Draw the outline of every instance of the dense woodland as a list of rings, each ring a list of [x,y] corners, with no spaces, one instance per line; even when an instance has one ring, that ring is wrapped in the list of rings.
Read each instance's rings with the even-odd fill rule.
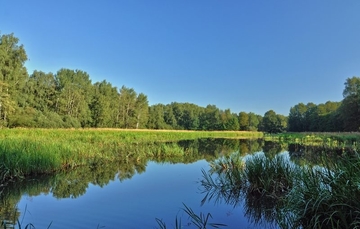
[[[324,104],[300,103],[291,108],[288,118],[271,110],[267,111],[263,116],[250,112],[233,113],[230,109],[222,110],[213,105],[203,107],[190,103],[178,103],[149,105],[146,95],[125,86],[118,88],[106,81],[92,83],[89,75],[85,71],[62,68],[55,73],[46,73],[39,70],[29,74],[24,64],[28,59],[24,46],[19,44],[19,39],[12,34],[0,35],[0,127],[78,128],[82,127],[107,128],[135,128],[195,130],[238,130],[261,131],[274,133],[288,131],[359,131],[360,121],[360,78],[354,77],[346,80],[343,94],[344,98],[342,102],[328,102]]]

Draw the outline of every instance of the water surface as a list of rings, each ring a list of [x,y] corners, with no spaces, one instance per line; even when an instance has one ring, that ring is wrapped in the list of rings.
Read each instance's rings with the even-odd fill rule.
[[[175,217],[181,218],[184,228],[194,228],[188,216],[182,210],[184,204],[193,209],[195,213],[211,213],[212,217],[211,222],[227,224],[227,228],[277,228],[274,224],[261,219],[265,209],[258,209],[253,203],[246,200],[239,199],[235,207],[224,200],[202,202],[206,194],[199,181],[203,178],[202,170],[210,171],[210,163],[225,155],[235,153],[243,156],[259,152],[264,154],[268,157],[273,157],[281,152],[287,153],[288,148],[284,149],[279,144],[257,140],[213,140],[182,141],[177,144],[185,151],[193,153],[190,155],[186,154],[181,158],[161,160],[154,160],[126,161],[115,164],[106,164],[96,167],[84,167],[73,170],[39,178],[33,178],[12,184],[0,191],[0,219],[13,220],[18,220],[24,225],[31,223],[37,228],[46,228],[51,222],[51,228],[95,228],[99,227],[112,228],[158,228],[155,218],[162,219],[169,228],[174,228]],[[294,154],[291,150],[290,155]]]
[[[185,225],[190,222],[187,216],[180,209],[183,207],[182,202],[190,207],[196,212],[211,212],[214,218],[212,221],[226,223],[228,228],[247,227],[248,221],[242,214],[242,210],[225,204],[220,205],[218,204],[210,203],[200,206],[201,201],[205,195],[201,193],[198,181],[202,178],[201,169],[209,170],[209,165],[204,159],[191,164],[174,164],[149,162],[144,173],[135,175],[130,179],[121,182],[116,178],[103,187],[97,185],[89,184],[85,194],[75,198],[56,198],[50,193],[35,196],[23,195],[18,204],[21,213],[20,220],[24,217],[23,224],[32,223],[38,228],[45,228],[52,222],[51,228],[95,228],[99,225],[108,228],[153,228],[157,226],[155,218],[163,219],[170,227],[174,222],[176,216],[181,217]],[[26,213],[23,211],[27,209]]]

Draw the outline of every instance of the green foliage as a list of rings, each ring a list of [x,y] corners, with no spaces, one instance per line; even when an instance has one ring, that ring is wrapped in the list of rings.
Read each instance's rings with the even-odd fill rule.
[[[259,224],[264,220],[268,222],[276,222],[276,227],[285,228],[358,228],[360,224],[360,211],[359,206],[360,188],[359,155],[354,151],[347,152],[341,156],[335,154],[336,158],[329,157],[333,148],[322,149],[326,154],[317,165],[310,166],[309,164],[301,167],[292,163],[285,157],[278,155],[272,158],[259,154],[243,157],[237,154],[216,161],[208,173],[203,170],[203,178],[201,182],[205,196],[202,202],[213,200],[217,202],[223,201],[236,207],[243,199],[245,203],[245,213],[254,223]],[[303,149],[299,151],[304,153]]]
[[[138,93],[132,88],[122,86],[119,90],[106,81],[91,83],[90,77],[85,71],[62,68],[55,74],[35,70],[29,77],[24,64],[27,58],[23,45],[18,45],[18,39],[11,34],[1,36],[0,45],[0,127],[78,128],[83,127],[138,129],[148,128],[153,129],[205,130],[229,130],[236,131],[240,130],[239,120],[236,114],[231,113],[230,109],[220,110],[214,105],[209,105],[205,108],[189,103],[173,103],[166,105],[160,104],[149,106],[147,96],[142,93]],[[257,130],[257,124],[255,120],[246,130]]]
[[[93,89],[93,96],[91,102],[89,106],[91,111],[92,127],[100,128],[107,127],[115,127],[115,122],[118,111],[113,108],[118,106],[118,95],[117,88],[113,87],[109,82],[103,81],[102,82],[98,82],[94,84]]]
[[[0,38],[0,120],[2,120],[2,125],[6,125],[7,123],[8,116],[14,113],[16,108],[18,108],[18,103],[22,103],[24,100],[24,95],[25,94],[21,93],[24,87],[26,80],[28,76],[24,64],[27,59],[27,56],[24,48],[22,45],[18,45],[19,39],[12,34],[8,35],[1,35]]]
[[[248,114],[245,112],[240,112],[239,115],[239,120],[240,130],[247,130],[251,129],[249,127],[249,119],[250,119]]]
[[[358,77],[351,77],[353,78],[348,78],[345,83],[345,88],[343,92],[344,99],[340,108],[340,113],[344,123],[343,127],[345,131],[359,131],[360,125],[360,78]]]
[[[339,115],[339,108],[341,103],[337,102],[331,102],[329,101],[323,104],[316,105],[312,103],[308,103],[307,105],[300,103],[291,108],[290,111],[288,123],[289,127],[289,131],[303,132],[306,131],[336,131],[343,130],[341,121]]]
[[[272,110],[270,110],[266,112],[262,120],[262,130],[269,133],[278,133],[283,132],[287,130],[287,119],[285,116],[278,114],[277,114]]]
[[[359,163],[359,159],[357,155],[355,158],[341,158],[337,160],[336,164],[332,164],[329,160],[325,160],[324,167],[312,168],[304,168],[296,179],[297,184],[289,195],[287,208],[294,213],[294,225],[304,228],[358,228],[360,225],[360,209],[358,204],[360,200],[359,198],[360,194],[359,185],[360,174],[358,169]]]
[[[122,86],[119,90],[106,81],[91,83],[90,77],[85,71],[62,68],[55,74],[35,70],[29,77],[24,64],[27,58],[24,47],[18,44],[19,40],[12,34],[0,36],[0,127],[12,127],[75,128],[82,127],[111,128],[140,129],[148,128],[155,129],[202,130],[262,131],[273,133],[283,132],[288,130],[300,132],[307,131],[359,131],[360,123],[360,96],[359,89],[360,81],[359,77],[353,77],[346,80],[343,94],[344,98],[342,102],[329,102],[317,105],[313,103],[299,103],[290,109],[289,117],[277,114],[273,110],[269,110],[263,117],[252,113],[241,112],[237,114],[231,113],[230,109],[221,110],[214,105],[203,107],[189,103],[179,103],[175,102],[166,105],[160,104],[149,106],[147,96],[142,93],[138,93],[132,88]],[[52,116],[56,121],[48,120]]]
[[[216,138],[221,138],[258,137],[262,134],[255,135],[251,132],[213,132],[159,131],[128,131],[106,130],[73,130],[59,129],[55,130],[41,129],[9,129],[0,131],[0,161],[2,162],[0,168],[0,180],[9,179],[34,174],[50,173],[52,172],[84,165],[94,165],[103,163],[109,161],[116,161],[131,157],[140,160],[144,158],[167,158],[171,157],[180,158],[184,158],[189,157],[189,152],[180,147],[174,143],[164,143],[168,142],[188,139],[207,138],[211,137]],[[156,147],[149,147],[152,145],[160,142],[164,144]],[[77,120],[68,115],[68,119]],[[139,148],[140,143],[143,148]]]

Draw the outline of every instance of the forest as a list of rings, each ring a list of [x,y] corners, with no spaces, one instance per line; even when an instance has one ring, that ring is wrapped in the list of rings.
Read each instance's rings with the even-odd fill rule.
[[[323,104],[299,103],[290,108],[289,116],[285,116],[270,110],[263,115],[247,112],[234,113],[229,109],[222,110],[214,105],[203,107],[190,103],[178,103],[149,105],[146,95],[125,86],[118,88],[105,80],[93,83],[88,73],[82,70],[63,68],[54,73],[37,70],[29,74],[24,64],[28,59],[24,46],[19,43],[19,39],[12,34],[0,34],[0,127],[5,128],[25,127],[30,128],[114,128],[137,129],[165,129],[188,130],[231,130],[262,131],[272,133],[289,131],[293,132],[316,131],[359,131],[360,123],[360,77],[348,78],[345,83],[342,102],[333,102],[329,101]]]

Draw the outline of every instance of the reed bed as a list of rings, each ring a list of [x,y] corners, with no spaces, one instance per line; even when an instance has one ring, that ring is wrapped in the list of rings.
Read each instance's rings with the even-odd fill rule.
[[[340,158],[334,163],[328,161],[324,161],[325,167],[304,168],[295,179],[296,184],[287,199],[287,210],[293,212],[293,222],[295,227],[310,228],[360,228],[360,172],[359,168],[360,164],[359,156],[357,155],[354,157]]]
[[[263,221],[272,223],[276,222],[278,228],[344,228],[349,229],[360,228],[360,156],[356,154],[349,156],[341,156],[334,162],[325,157],[322,166],[298,166],[292,163],[285,157],[279,155],[273,158],[260,154],[256,154],[245,158],[236,159],[244,162],[244,167],[234,166],[234,158],[218,160],[214,168],[229,168],[225,169],[211,169],[209,173],[203,172],[203,178],[201,182],[205,196],[203,202],[210,200],[223,201],[234,206],[238,205],[241,200],[245,201],[245,214],[254,222],[258,224]],[[213,177],[215,172],[217,176]]]
[[[19,178],[29,175],[53,172],[85,165],[94,165],[112,161],[125,160],[130,157],[139,159],[143,157],[160,157],[183,156],[186,152],[174,145],[165,145],[159,150],[153,151],[147,147],[151,144],[203,138],[252,138],[261,137],[263,133],[255,132],[225,131],[214,131],[210,132],[204,131],[163,131],[139,130],[98,129],[1,129],[0,134],[0,181],[3,182],[10,179]]]

